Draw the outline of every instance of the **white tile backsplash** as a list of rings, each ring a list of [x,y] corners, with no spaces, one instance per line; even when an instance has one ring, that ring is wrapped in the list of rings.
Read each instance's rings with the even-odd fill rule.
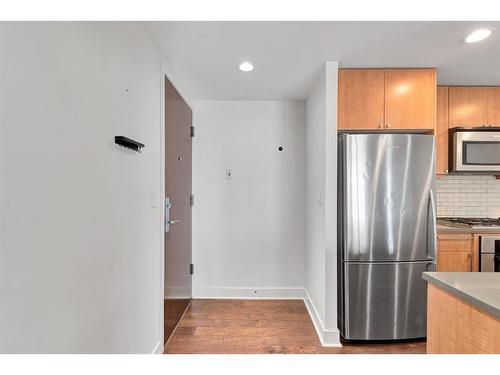
[[[496,179],[495,176],[479,175],[447,175],[436,180],[437,186],[437,212],[439,217],[500,217],[500,179]]]

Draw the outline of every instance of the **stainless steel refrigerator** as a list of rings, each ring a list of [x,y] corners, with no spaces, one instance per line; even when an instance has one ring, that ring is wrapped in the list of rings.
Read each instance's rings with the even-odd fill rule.
[[[349,340],[394,340],[426,337],[426,282],[421,278],[424,271],[434,271],[436,266],[436,210],[434,202],[435,178],[435,149],[433,136],[418,134],[378,134],[338,134],[338,241],[339,261],[338,278],[339,289],[338,314],[339,328],[342,338]]]

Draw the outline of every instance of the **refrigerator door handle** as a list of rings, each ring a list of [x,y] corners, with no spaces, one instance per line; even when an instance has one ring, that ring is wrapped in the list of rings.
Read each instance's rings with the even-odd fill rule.
[[[432,256],[429,257],[429,251],[427,251],[427,255],[430,259],[434,260],[436,258],[437,248],[437,227],[436,208],[434,196],[434,193],[432,189],[429,190],[430,199],[430,203],[431,215],[430,215],[432,222],[432,237],[433,251]]]

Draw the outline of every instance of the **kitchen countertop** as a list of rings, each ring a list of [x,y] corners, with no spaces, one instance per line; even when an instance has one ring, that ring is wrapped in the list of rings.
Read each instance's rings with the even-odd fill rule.
[[[475,307],[492,315],[500,320],[500,273],[490,272],[423,272],[423,279],[436,286],[454,295]]]
[[[491,233],[496,234],[500,234],[500,227],[494,226],[477,228],[465,226],[455,226],[451,225],[437,224],[437,229],[438,233],[474,233],[487,234]]]

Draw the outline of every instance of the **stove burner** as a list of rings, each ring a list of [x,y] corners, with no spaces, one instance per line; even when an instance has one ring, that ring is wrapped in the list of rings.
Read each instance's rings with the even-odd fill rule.
[[[500,218],[466,218],[446,217],[440,217],[442,218],[438,218],[438,221],[453,223],[463,224],[471,226],[500,226]]]

